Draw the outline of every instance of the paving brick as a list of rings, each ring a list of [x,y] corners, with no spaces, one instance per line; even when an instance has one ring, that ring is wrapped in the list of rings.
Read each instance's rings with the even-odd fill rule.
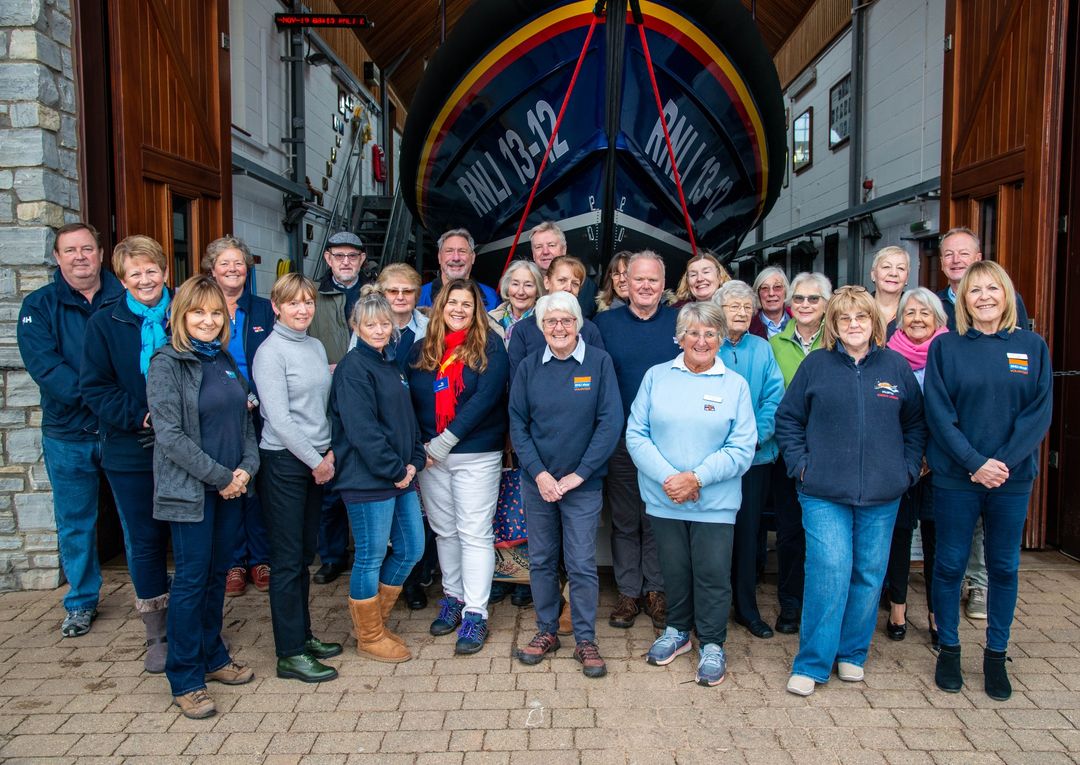
[[[450,737],[450,731],[415,731],[389,732],[385,734],[380,745],[380,752],[397,753],[410,752],[414,753],[447,751]]]
[[[948,750],[967,750],[972,748],[971,744],[961,731],[935,728],[913,729],[902,729],[898,732],[901,738],[909,748],[931,751]]]

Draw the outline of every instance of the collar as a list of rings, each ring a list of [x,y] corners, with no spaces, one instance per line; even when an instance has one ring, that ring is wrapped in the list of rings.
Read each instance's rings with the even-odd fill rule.
[[[287,327],[282,321],[276,321],[273,326],[273,332],[280,335],[284,339],[295,342],[301,342],[307,339],[308,335],[307,332],[300,332]]]
[[[331,275],[330,281],[332,286],[338,291],[343,292],[347,292],[357,288],[361,285],[361,281],[358,275],[356,282],[351,285],[347,286],[340,283]]]
[[[662,302],[663,298],[661,298],[661,303],[657,305],[656,309],[651,316],[647,318],[643,318],[636,314],[629,303],[625,304],[625,308],[630,317],[635,321],[640,322],[650,322],[658,319],[662,314],[665,309],[665,307]]]
[[[964,336],[971,338],[986,337],[1002,339],[1008,339],[1011,333],[1009,332],[1007,328],[1003,328],[994,333],[984,333],[972,327],[970,327]]]
[[[709,369],[699,373],[695,373],[688,369],[685,363],[685,352],[682,352],[672,361],[671,368],[685,371],[691,374],[695,374],[715,376],[725,374],[726,368],[719,356],[715,358],[713,366]]]
[[[953,288],[950,283],[950,285],[947,290],[947,297],[949,301],[955,305],[957,296]]]
[[[412,330],[415,336],[419,334],[421,320],[424,320],[424,324],[426,325],[428,319],[418,310],[414,308],[410,320],[407,324],[404,329],[408,329]]]
[[[760,311],[760,316],[762,323],[774,334],[778,333],[783,330],[792,317],[785,312],[787,311],[782,312],[780,321],[776,322],[768,318],[764,311]]]
[[[579,335],[577,343],[570,356],[580,365],[584,363],[586,344]],[[545,364],[552,359],[556,358],[552,352],[549,346],[545,344],[545,349],[543,353],[541,363]]]

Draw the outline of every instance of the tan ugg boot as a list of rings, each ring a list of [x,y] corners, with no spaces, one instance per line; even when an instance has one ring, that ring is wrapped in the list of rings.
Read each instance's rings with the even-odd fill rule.
[[[349,599],[349,607],[357,639],[357,651],[359,655],[378,661],[392,663],[400,663],[411,659],[411,654],[404,646],[397,643],[386,636],[381,617],[379,599],[378,596],[363,600]]]
[[[387,626],[388,619],[399,597],[402,590],[402,586],[392,586],[384,584],[380,582],[379,587],[378,595],[380,606],[380,612],[384,630],[387,637],[403,646],[406,645],[404,638],[390,630]]]

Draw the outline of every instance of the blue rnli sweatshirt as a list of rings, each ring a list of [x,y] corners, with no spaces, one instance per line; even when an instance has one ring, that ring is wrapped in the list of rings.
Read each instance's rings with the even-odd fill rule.
[[[547,346],[542,329],[538,326],[535,316],[531,316],[515,325],[507,350],[510,367],[510,380],[513,381],[516,377],[517,368],[526,357],[533,353],[538,351],[542,352]],[[594,323],[586,319],[583,323],[579,333],[580,337],[589,345],[604,350],[605,346],[599,331]]]
[[[466,366],[463,372],[464,388],[458,396],[455,416],[447,428],[460,440],[450,453],[461,454],[500,451],[504,450],[507,427],[507,413],[508,361],[502,339],[494,332],[489,332],[486,348],[487,368],[482,374]],[[437,435],[435,411],[435,396],[436,372],[418,369],[416,365],[422,349],[423,341],[417,341],[411,351],[406,373],[413,405],[420,428],[422,440],[426,443]]]
[[[1048,347],[1040,335],[1026,330],[1004,331],[989,335],[971,329],[964,337],[951,332],[935,339],[930,347],[924,382],[928,423],[931,437],[927,453],[935,487],[972,491],[991,491],[969,479],[990,457],[1005,463],[1011,475],[1008,481],[993,492],[1028,493],[1038,470],[1037,452],[1052,420],[1052,373]]]
[[[629,306],[624,306],[597,314],[594,321],[600,333],[605,349],[611,356],[619,384],[625,418],[629,417],[632,405],[645,374],[651,367],[674,358],[679,354],[680,350],[674,340],[677,311],[665,305],[660,305],[649,319],[641,319],[631,312]]]
[[[746,380],[749,386],[757,426],[758,447],[753,460],[754,465],[767,464],[775,461],[779,451],[775,438],[775,414],[784,394],[784,379],[768,341],[747,332],[735,344],[726,336],[720,349],[719,354],[728,370],[736,372]]]
[[[599,490],[607,470],[607,462],[616,447],[624,422],[619,392],[611,357],[601,349],[585,344],[583,360],[579,363],[574,357],[563,360],[553,357],[543,362],[544,350],[532,353],[520,363],[511,388],[509,411],[511,440],[521,464],[533,479],[546,470],[558,480],[575,472],[585,481],[579,488],[585,490]]]
[[[686,369],[681,353],[675,360],[656,365],[646,372],[632,406],[626,432],[626,447],[638,470],[638,484],[648,515],[675,520],[733,524],[741,504],[741,477],[750,468],[757,440],[754,412],[749,387],[744,378],[727,370],[719,356],[712,369],[695,375]],[[663,482],[672,475],[688,470],[696,473],[702,484],[698,500],[675,504],[663,490]]]
[[[858,364],[838,345],[835,350],[810,353],[799,366],[776,414],[776,435],[790,476],[801,480],[801,493],[847,505],[866,506],[896,501],[918,478],[927,437],[923,411],[923,396],[908,362],[894,350],[873,346]]]

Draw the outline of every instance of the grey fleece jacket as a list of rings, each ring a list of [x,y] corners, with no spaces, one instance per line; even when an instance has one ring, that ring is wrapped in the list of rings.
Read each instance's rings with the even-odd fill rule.
[[[292,330],[279,321],[275,325],[270,337],[260,345],[253,362],[252,377],[259,390],[263,426],[260,447],[267,450],[287,450],[312,469],[318,466],[330,445],[331,431],[328,415],[328,405],[332,379],[324,347],[321,342],[305,333]]]
[[[155,437],[154,460],[154,518],[161,521],[199,522],[203,519],[206,485],[211,485],[223,490],[232,482],[234,469],[244,469],[253,479],[259,467],[259,455],[251,414],[244,418],[244,449],[241,464],[234,466],[220,465],[202,450],[199,416],[199,397],[202,379],[202,362],[192,353],[178,351],[168,344],[158,349],[152,357],[147,376],[147,401]],[[243,379],[228,351],[222,350],[241,383]]]

